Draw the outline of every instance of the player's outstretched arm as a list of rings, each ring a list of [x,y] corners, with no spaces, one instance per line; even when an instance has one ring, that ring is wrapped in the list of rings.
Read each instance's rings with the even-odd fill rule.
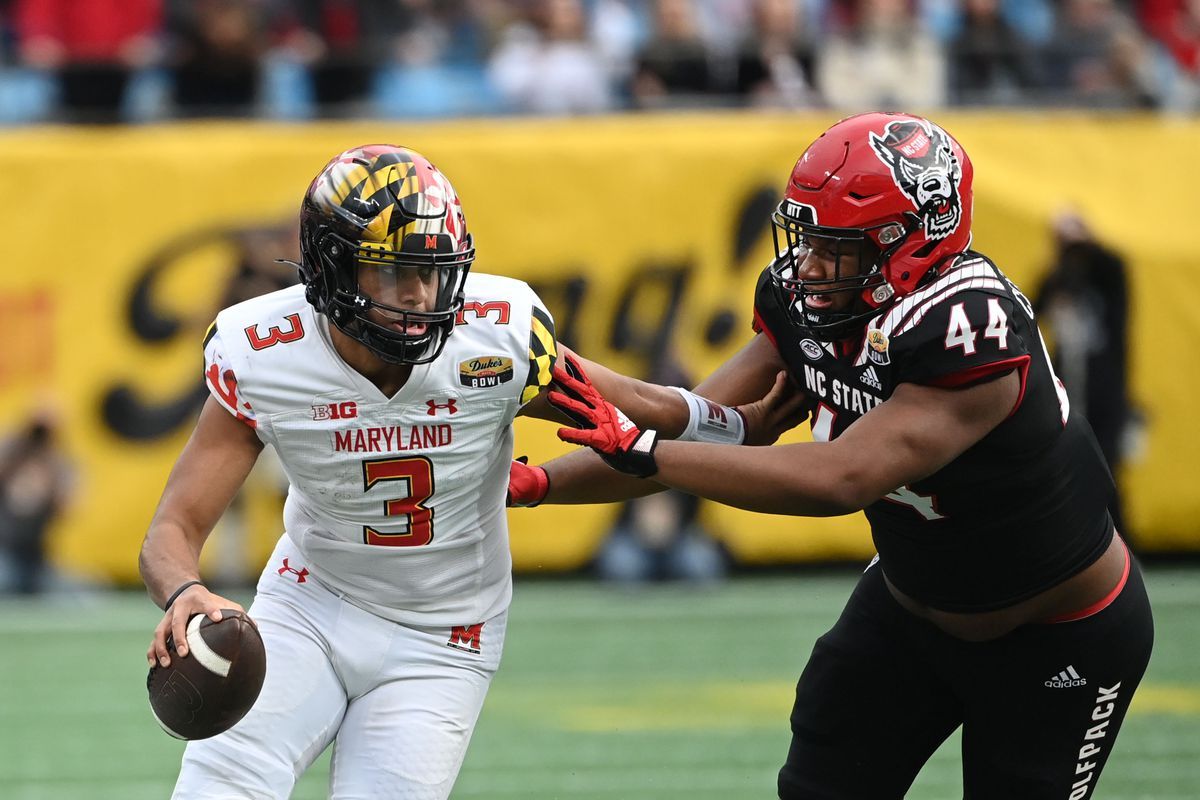
[[[561,429],[559,438],[594,448],[612,467],[634,474],[651,476],[656,482],[726,504],[759,512],[808,516],[831,516],[854,512],[940,469],[996,427],[1011,413],[1019,396],[1021,382],[1014,371],[1001,378],[965,389],[942,389],[902,383],[893,395],[831,442],[800,443],[768,448],[733,447],[708,443],[659,440],[653,432],[621,424],[619,412],[582,381],[569,385],[572,395],[551,394],[551,401],[590,421],[592,427]]]
[[[722,405],[737,408],[745,424],[744,444],[767,445],[806,418],[805,399],[787,379],[784,364],[768,338],[759,334],[694,389],[694,394]],[[534,505],[544,502],[565,504],[614,502],[662,491],[665,486],[626,476],[609,469],[597,455],[585,449],[558,457],[536,468],[515,463],[510,478],[510,505]],[[598,389],[626,412],[635,423],[669,436],[679,435],[688,425],[691,411],[679,391],[623,376],[560,345],[559,362],[574,359]],[[561,423],[571,423],[568,417],[550,406],[544,394],[528,405],[523,413]]]
[[[210,396],[203,408],[194,430],[172,470],[144,540],[139,557],[139,570],[151,597],[160,607],[167,606],[146,655],[149,663],[169,664],[166,638],[172,635],[181,657],[187,654],[185,629],[189,616],[205,612],[219,621],[221,608],[243,609],[237,603],[210,592],[199,580],[199,558],[201,550],[212,529],[239,489],[263,448],[253,429],[236,419]]]
[[[623,408],[628,407],[628,413],[648,427],[653,427],[667,437],[673,437],[683,432],[688,422],[688,408],[682,396],[673,389],[620,374],[597,362],[584,358],[560,343],[558,347],[558,364],[569,358],[573,359],[585,369],[592,382],[607,396],[618,398]],[[548,403],[544,392],[523,407],[519,414],[562,423],[570,422],[569,418]]]
[[[536,467],[515,461],[510,468],[508,506],[534,506],[542,503],[571,504],[615,502],[662,491],[665,487],[625,476],[611,470],[591,451],[573,451]],[[582,364],[595,381],[615,397],[620,397],[641,419],[652,420],[664,430],[678,434],[686,427],[689,411],[681,395],[670,388],[627,377],[576,354],[559,343],[558,358],[572,357]],[[549,404],[544,391],[522,408],[520,415],[542,419],[561,424],[571,424],[571,419]]]

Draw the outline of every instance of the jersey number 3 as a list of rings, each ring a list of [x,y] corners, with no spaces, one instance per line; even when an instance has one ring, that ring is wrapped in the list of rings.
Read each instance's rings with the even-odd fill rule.
[[[397,458],[363,461],[364,488],[368,491],[378,483],[404,480],[408,485],[408,497],[385,500],[385,516],[404,518],[406,530],[397,531],[381,531],[364,525],[364,543],[373,545],[397,547],[416,547],[428,545],[433,539],[433,510],[423,505],[433,494],[432,462],[424,457]]]

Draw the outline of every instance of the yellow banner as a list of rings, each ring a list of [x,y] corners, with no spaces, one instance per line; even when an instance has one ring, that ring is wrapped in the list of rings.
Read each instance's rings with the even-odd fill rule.
[[[200,336],[219,307],[294,277],[273,258],[295,256],[295,214],[308,181],[332,154],[354,144],[388,140],[428,154],[455,182],[479,248],[475,270],[511,275],[533,283],[555,314],[559,336],[584,354],[630,374],[645,375],[661,347],[685,376],[696,382],[748,339],[753,282],[771,252],[768,216],[795,159],[833,117],[732,114],[591,119],[291,126],[212,124],[120,129],[22,129],[0,133],[0,209],[6,224],[0,247],[0,427],[11,429],[38,406],[54,405],[64,422],[65,448],[80,475],[73,502],[54,526],[51,545],[56,562],[73,570],[122,582],[135,582],[137,548],[172,463],[202,401]],[[1132,387],[1149,420],[1143,456],[1124,470],[1127,513],[1143,549],[1200,549],[1200,494],[1193,487],[1200,437],[1189,413],[1198,366],[1194,342],[1200,341],[1200,269],[1192,244],[1193,187],[1200,185],[1200,123],[1156,118],[1000,115],[938,117],[969,151],[976,168],[975,243],[1027,289],[1051,262],[1050,216],[1065,205],[1076,207],[1129,262],[1132,298]],[[780,563],[835,557],[866,558],[872,550],[861,515],[829,520],[755,515],[705,503],[700,520],[742,563]],[[510,512],[515,563],[520,570],[560,570],[585,564],[613,521],[619,507],[547,507]],[[268,456],[215,536],[205,568],[233,577],[255,573],[280,530],[280,479]],[[536,463],[566,450],[547,423],[519,421],[517,446]]]

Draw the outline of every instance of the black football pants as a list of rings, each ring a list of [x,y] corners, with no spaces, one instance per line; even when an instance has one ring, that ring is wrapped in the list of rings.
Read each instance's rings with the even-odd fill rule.
[[[902,609],[887,591],[878,563],[864,573],[835,626],[818,640],[800,679],[791,720],[793,736],[787,760],[779,775],[779,797],[785,800],[891,800],[903,797],[926,760],[957,727],[963,726],[964,797],[970,800],[1081,800],[1091,797],[1135,690],[1149,662],[1154,626],[1141,572],[1134,561],[1125,588],[1105,610],[1078,621],[1022,627],[996,640],[972,643],[956,639]]]

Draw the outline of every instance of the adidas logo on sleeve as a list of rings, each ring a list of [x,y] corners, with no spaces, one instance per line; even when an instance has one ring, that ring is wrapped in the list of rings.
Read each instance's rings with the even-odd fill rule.
[[[1087,685],[1087,681],[1078,674],[1074,667],[1069,665],[1066,669],[1062,671],[1055,676],[1044,682],[1044,686],[1051,688],[1067,688]]]

